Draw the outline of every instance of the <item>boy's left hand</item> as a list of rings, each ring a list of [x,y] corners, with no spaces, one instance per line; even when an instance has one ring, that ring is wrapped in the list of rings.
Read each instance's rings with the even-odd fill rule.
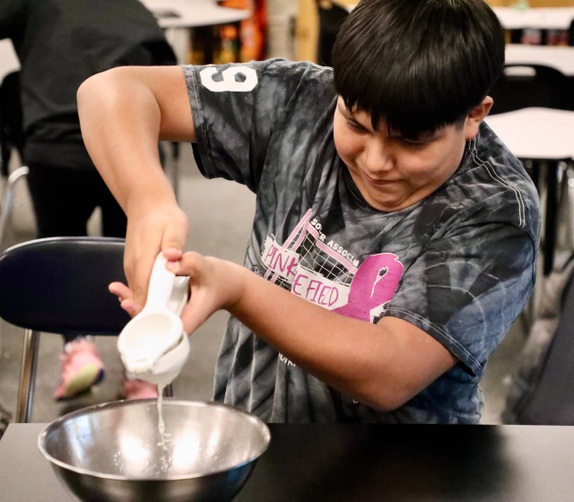
[[[228,309],[240,300],[242,291],[242,274],[247,271],[240,266],[227,261],[211,257],[206,257],[194,252],[186,252],[179,261],[168,261],[167,268],[178,276],[190,276],[190,298],[181,315],[185,332],[190,334],[205,322],[212,314],[221,309]],[[133,291],[126,285],[120,282],[114,282],[109,285],[109,291],[118,297],[122,308],[132,317],[138,314],[144,307],[135,301]]]

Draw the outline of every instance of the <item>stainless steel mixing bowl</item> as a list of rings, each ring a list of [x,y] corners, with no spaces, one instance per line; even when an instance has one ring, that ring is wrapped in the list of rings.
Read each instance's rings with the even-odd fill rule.
[[[261,454],[267,449],[270,439],[269,429],[262,421],[252,415],[228,406],[207,402],[164,399],[160,415],[156,399],[111,402],[82,409],[61,417],[44,428],[38,439],[38,446],[43,455],[49,460],[58,476],[81,500],[130,501],[220,501],[231,500],[244,484]],[[162,434],[162,417],[165,428]]]

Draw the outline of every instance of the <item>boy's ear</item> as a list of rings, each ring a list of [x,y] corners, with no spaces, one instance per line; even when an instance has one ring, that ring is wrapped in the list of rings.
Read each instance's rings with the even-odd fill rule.
[[[465,120],[464,127],[465,138],[467,141],[474,138],[478,132],[480,124],[488,114],[493,104],[493,100],[490,96],[486,96],[481,103],[471,110]]]

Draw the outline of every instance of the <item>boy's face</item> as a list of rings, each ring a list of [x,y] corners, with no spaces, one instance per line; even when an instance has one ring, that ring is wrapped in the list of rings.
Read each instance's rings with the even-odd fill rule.
[[[339,155],[348,168],[356,185],[365,199],[373,208],[386,212],[399,211],[427,197],[454,174],[462,158],[466,142],[477,134],[480,122],[490,107],[479,117],[473,115],[474,111],[460,124],[445,126],[431,135],[422,136],[413,140],[388,131],[383,123],[377,130],[373,130],[370,115],[366,113],[347,109],[343,100],[339,96],[334,118],[334,142]]]

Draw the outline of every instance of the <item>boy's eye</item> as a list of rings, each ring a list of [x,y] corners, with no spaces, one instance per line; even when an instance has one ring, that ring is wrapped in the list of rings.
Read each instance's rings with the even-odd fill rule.
[[[406,138],[397,138],[399,142],[408,147],[413,148],[419,148],[424,146],[428,143],[424,141],[423,141]]]
[[[409,137],[397,135],[398,136],[391,136],[395,141],[407,148],[415,149],[418,148],[422,148],[428,146],[433,140],[433,138],[425,136],[419,137]]]
[[[364,133],[367,131],[366,130],[363,126],[358,123],[351,120],[347,120],[346,123],[347,127],[352,130],[359,133]]]

